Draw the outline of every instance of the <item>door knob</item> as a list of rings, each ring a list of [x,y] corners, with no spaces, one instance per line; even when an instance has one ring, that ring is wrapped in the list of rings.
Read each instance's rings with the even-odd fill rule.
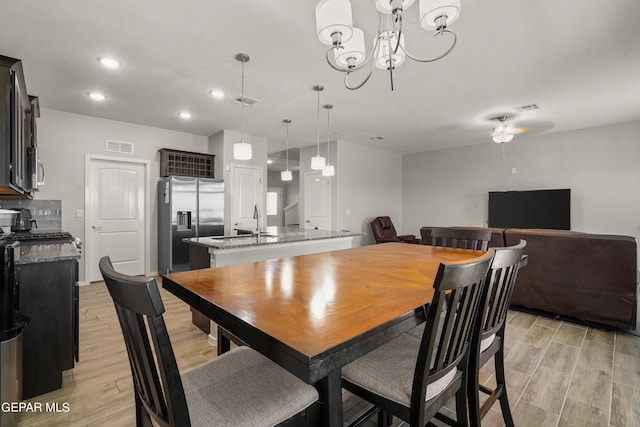
[[[93,224],[92,229],[97,231],[101,230],[101,227],[100,226],[96,226],[94,225]]]

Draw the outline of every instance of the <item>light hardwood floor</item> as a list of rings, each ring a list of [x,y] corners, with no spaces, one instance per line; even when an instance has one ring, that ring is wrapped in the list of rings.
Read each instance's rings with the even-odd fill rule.
[[[508,354],[506,358],[508,390],[516,426],[640,426],[640,337],[617,331],[607,331],[519,312],[509,312],[506,345]],[[124,344],[111,299],[102,281],[80,288],[80,361],[75,368],[64,373],[62,389],[34,398],[29,402],[47,402],[68,403],[70,411],[55,413],[23,413],[18,426],[135,426],[131,374]],[[181,372],[186,372],[215,357],[217,349],[208,343],[207,336],[192,325],[188,306],[161,288],[166,310],[165,318]],[[483,421],[483,426],[499,426],[503,423],[497,404]],[[356,414],[359,404],[350,396],[344,405],[350,416]],[[481,381],[491,384],[494,377],[489,364],[482,369]]]

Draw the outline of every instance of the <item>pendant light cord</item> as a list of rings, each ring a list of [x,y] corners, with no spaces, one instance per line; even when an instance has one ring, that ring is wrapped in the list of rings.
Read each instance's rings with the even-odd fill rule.
[[[327,165],[330,164],[330,154],[330,141],[329,143],[330,135],[330,109],[332,108],[327,108]]]
[[[319,158],[320,154],[319,150],[320,136],[320,91],[318,91],[317,94],[317,155]]]
[[[241,142],[243,143],[245,142],[244,137],[244,107],[245,103],[244,90],[244,77],[245,67],[245,63],[243,60],[242,64],[241,81]]]
[[[288,122],[284,122],[286,123],[286,169],[288,172],[288,152],[289,134],[289,124]]]

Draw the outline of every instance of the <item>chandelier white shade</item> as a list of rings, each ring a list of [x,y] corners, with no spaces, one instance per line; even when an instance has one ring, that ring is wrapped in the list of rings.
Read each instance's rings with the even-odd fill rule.
[[[350,40],[344,43],[342,49],[334,49],[334,56],[337,64],[342,67],[358,66],[364,62],[366,53],[365,52],[365,47],[364,34],[362,30],[358,28],[353,28],[353,34]]]
[[[334,35],[340,35],[342,42],[346,42],[351,38],[353,29],[351,8],[351,4],[349,0],[321,0],[316,7],[316,20],[317,34],[320,41],[327,45],[333,45]]]
[[[241,139],[240,143],[235,143],[233,149],[233,156],[235,160],[248,160],[252,159],[252,149],[251,145],[245,142],[244,135],[244,108],[245,104],[244,87],[244,67],[246,62],[249,62],[250,58],[248,54],[240,53],[234,57],[242,64],[241,81]]]
[[[397,49],[395,53],[392,53],[398,43],[395,33],[391,32],[385,32],[378,35],[380,45],[376,55],[375,66],[379,69],[389,69],[389,67],[397,68],[404,62],[406,56],[404,50],[404,35],[400,34],[400,49]],[[376,42],[374,39],[374,47]]]
[[[412,5],[416,0],[403,0],[397,1],[399,0],[394,1],[386,0],[375,0],[376,9],[380,12],[384,14],[392,14],[393,8],[396,7],[401,7],[402,9],[406,9]]]
[[[313,170],[322,170],[325,166],[326,162],[324,157],[320,156],[320,92],[324,90],[324,87],[320,85],[313,86],[313,90],[317,92],[317,155],[311,158],[311,163],[310,168]]]
[[[445,22],[446,26],[450,25],[457,20],[460,14],[460,0],[420,0],[419,7],[420,24],[424,29],[431,30],[436,30],[439,26],[438,18],[445,16],[446,21]]]
[[[389,70],[391,86],[393,91],[393,70],[401,65],[407,57],[418,62],[434,62],[447,56],[456,45],[456,35],[447,27],[457,20],[460,14],[460,0],[419,0],[419,10],[416,17],[409,18],[406,22],[420,22],[422,27],[433,32],[435,36],[448,36],[449,41],[444,43],[442,53],[432,57],[424,58],[410,53],[405,46],[403,26],[405,11],[414,4],[415,0],[374,0],[378,16],[378,23],[372,50],[369,54],[365,51],[364,35],[360,29],[354,26],[350,0],[321,0],[316,7],[317,36],[321,43],[330,46],[325,55],[327,63],[335,70],[345,73],[344,86],[351,90],[359,89],[370,79],[374,68]],[[370,64],[368,75],[365,71],[360,83],[352,84],[348,81],[351,74]]]

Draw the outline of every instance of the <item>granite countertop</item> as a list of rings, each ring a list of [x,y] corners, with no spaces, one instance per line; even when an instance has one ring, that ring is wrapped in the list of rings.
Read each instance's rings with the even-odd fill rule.
[[[40,242],[26,243],[22,242],[16,247],[15,252],[17,255],[15,262],[17,264],[25,264],[60,261],[74,259],[80,259],[81,253],[73,243],[69,242],[53,242]]]
[[[359,236],[363,233],[352,232],[347,230],[333,231],[297,228],[267,227],[260,237],[253,235],[215,236],[183,239],[188,243],[210,248],[225,249],[232,249],[257,246],[272,245],[297,242],[327,239]]]

